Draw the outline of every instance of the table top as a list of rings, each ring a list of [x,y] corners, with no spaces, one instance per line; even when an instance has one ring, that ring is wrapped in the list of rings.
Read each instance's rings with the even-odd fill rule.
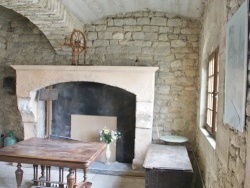
[[[4,161],[13,162],[27,163],[32,164],[39,164],[44,165],[59,166],[70,167],[79,166],[79,168],[86,168],[104,151],[106,147],[105,143],[99,142],[85,142],[73,140],[59,140],[40,138],[32,138],[17,143],[13,145],[0,149],[0,160]]]
[[[149,147],[143,166],[147,169],[155,169],[174,170],[193,171],[193,170],[187,151],[185,146],[173,146],[169,145],[151,144]]]

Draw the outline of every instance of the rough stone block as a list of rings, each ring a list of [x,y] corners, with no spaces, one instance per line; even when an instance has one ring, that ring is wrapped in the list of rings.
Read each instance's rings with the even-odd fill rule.
[[[181,33],[181,29],[179,28],[174,28],[174,29],[173,33],[176,34],[180,34]]]
[[[133,15],[135,17],[142,17],[143,16],[143,12],[134,12]]]
[[[105,25],[98,25],[95,27],[96,31],[105,31],[107,28],[107,26]]]
[[[105,19],[100,19],[96,21],[95,20],[95,24],[100,25],[106,25],[107,24],[107,20]]]
[[[197,53],[192,53],[188,54],[188,57],[186,58],[195,59],[199,59],[199,54]],[[193,52],[191,49],[183,48],[183,51]]]
[[[113,39],[117,39],[120,40],[124,39],[124,34],[122,33],[114,33],[113,35]]]
[[[158,32],[159,28],[158,26],[143,26],[142,31],[147,32]]]
[[[168,38],[174,40],[178,39],[179,37],[179,36],[174,34],[170,34],[169,36],[168,34]]]
[[[155,55],[166,55],[170,54],[170,48],[168,47],[154,47],[154,51]]]
[[[187,40],[191,42],[195,42],[199,40],[199,36],[197,35],[187,35]]]
[[[200,24],[201,25],[198,21],[193,21],[189,20],[187,23],[187,27],[194,28],[200,28]]]
[[[192,47],[197,48],[199,47],[199,42],[193,42],[192,45]]]
[[[148,54],[145,55],[145,54],[141,55],[138,55],[137,57],[140,65],[143,66],[145,63],[145,66],[147,66],[149,61],[153,61],[154,59],[152,55]],[[146,61],[148,62],[145,62]]]
[[[117,26],[122,26],[123,24],[123,19],[114,19],[114,25]]]
[[[153,17],[151,20],[151,25],[162,26],[166,26],[166,23],[167,19],[166,18],[158,17]]]
[[[172,27],[178,27],[182,26],[182,20],[180,19],[168,19],[167,26]]]
[[[119,40],[113,39],[115,40],[109,40],[110,42],[110,46],[117,45],[119,44]]]
[[[197,71],[195,70],[186,70],[185,72],[186,76],[193,77],[195,77],[197,73]]]
[[[108,19],[108,21],[107,25],[110,26],[114,26],[114,20],[112,19]]]
[[[123,31],[122,27],[107,27],[107,31],[114,32],[122,32]]]
[[[107,40],[95,40],[93,44],[93,46],[97,47],[102,46],[109,46],[109,41]]]
[[[180,130],[185,130],[186,125],[184,120],[182,119],[174,119],[174,125],[173,130],[179,131],[178,130],[179,130],[182,131]]]
[[[144,33],[145,32],[133,32],[133,36],[132,34],[134,40],[143,40],[145,36]]]
[[[124,30],[125,32],[128,31],[141,31],[141,26],[124,26]]]
[[[144,18],[137,18],[137,25],[143,25],[143,26],[151,24],[150,23],[150,19],[146,17],[142,17]]]
[[[150,54],[148,55],[154,54],[154,52],[153,48],[149,47],[143,47],[142,50],[142,54]]]
[[[185,47],[186,45],[186,43],[182,40],[172,40],[171,43],[171,47]]]
[[[121,53],[121,46],[111,46],[107,47],[107,54],[117,54]]]
[[[125,18],[124,21],[124,25],[129,25],[127,26],[136,25],[136,19],[132,18]]]
[[[164,94],[169,94],[171,88],[169,87],[171,86],[164,85],[160,85],[162,86],[158,88],[157,86],[157,93]]]
[[[88,40],[96,40],[97,38],[97,32],[89,32],[87,36]]]
[[[135,46],[131,46],[129,49],[129,53],[133,54],[134,53],[141,53],[141,47]]]
[[[151,41],[135,41],[134,44],[136,46],[145,47],[149,47],[153,44],[152,43]]]
[[[175,60],[177,61],[173,61],[171,64],[171,66],[172,68],[177,67],[181,67],[182,65],[182,61],[180,60]]]
[[[129,40],[132,38],[132,32],[126,32],[124,36],[124,39]]]
[[[167,27],[159,27],[159,33],[173,33],[174,29],[175,28]]]
[[[97,47],[95,50],[96,53],[99,54],[105,55],[107,53],[106,48],[107,47]]]
[[[198,29],[187,28],[183,28],[182,30],[181,28],[181,33],[184,34],[199,34],[200,30]]]
[[[0,49],[5,50],[6,46],[4,43],[0,43]]]
[[[152,41],[158,39],[158,34],[157,33],[149,32],[145,32],[145,36],[144,39],[147,40]]]
[[[170,47],[170,42],[153,42],[153,45],[151,46],[156,47]]]
[[[168,41],[168,35],[166,34],[160,34],[159,36],[159,40],[162,41]]]
[[[101,39],[112,39],[112,32],[98,32],[98,38]]]
[[[182,40],[186,41],[187,37],[186,35],[179,35],[179,39]]]

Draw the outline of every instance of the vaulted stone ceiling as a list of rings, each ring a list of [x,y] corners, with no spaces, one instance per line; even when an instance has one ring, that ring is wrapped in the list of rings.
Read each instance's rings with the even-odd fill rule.
[[[130,12],[150,10],[151,11],[161,11],[199,20],[201,18],[203,11],[203,7],[206,0],[21,0],[0,0],[0,6],[2,6],[12,10],[26,17],[38,27],[45,35],[48,39],[55,50],[59,54],[65,54],[65,49],[63,46],[65,36],[70,36],[74,28],[75,29],[83,29],[84,24],[90,23],[103,17],[113,15]]]
[[[112,15],[129,12],[142,11],[148,10],[153,11],[158,11],[171,13],[176,14],[181,16],[195,19],[199,19],[203,12],[203,8],[204,0],[69,0],[61,0],[71,12],[82,21],[85,23],[88,23],[106,16]]]

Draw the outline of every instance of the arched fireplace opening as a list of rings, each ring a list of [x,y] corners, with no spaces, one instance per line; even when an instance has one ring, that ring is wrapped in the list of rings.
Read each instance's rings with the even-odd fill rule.
[[[80,115],[103,116],[112,116],[117,118],[117,130],[122,133],[122,137],[117,140],[116,147],[116,161],[126,163],[131,163],[134,158],[135,132],[136,97],[135,95],[123,89],[122,89],[104,84],[92,82],[68,82],[66,83],[60,83],[53,86],[54,89],[57,89],[58,93],[58,99],[52,102],[52,137],[62,137],[71,138],[71,119],[72,115]],[[82,131],[89,129],[92,129],[92,125],[85,125],[84,126],[85,122],[80,122],[84,128]],[[96,134],[100,134],[97,131]]]

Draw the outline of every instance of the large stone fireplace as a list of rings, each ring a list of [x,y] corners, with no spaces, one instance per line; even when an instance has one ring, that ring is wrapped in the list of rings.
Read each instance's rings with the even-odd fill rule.
[[[18,108],[21,114],[24,128],[24,139],[27,139],[31,137],[45,137],[45,106],[44,102],[38,100],[38,91],[43,88],[60,83],[71,82],[91,82],[104,84],[120,88],[132,93],[136,96],[135,129],[134,153],[133,166],[134,168],[138,168],[142,166],[147,149],[152,140],[153,111],[154,103],[155,72],[159,69],[156,67],[136,67],[114,66],[70,66],[26,65],[15,65],[11,66],[16,70],[16,92],[18,104]]]

